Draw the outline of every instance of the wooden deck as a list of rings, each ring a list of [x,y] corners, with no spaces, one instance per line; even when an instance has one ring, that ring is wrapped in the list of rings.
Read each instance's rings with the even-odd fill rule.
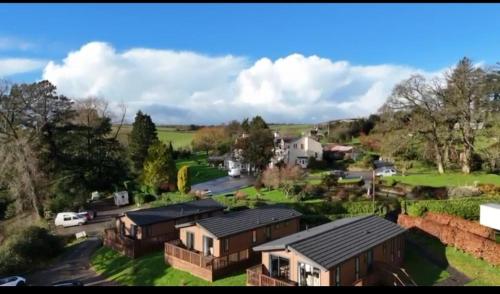
[[[274,278],[271,277],[265,274],[262,263],[251,268],[247,269],[247,286],[281,286],[279,287],[287,286],[296,286],[296,283],[292,281],[286,281]]]
[[[187,249],[182,244],[180,240],[176,240],[165,243],[165,262],[176,268],[183,270],[209,281],[213,281],[217,277],[225,275],[250,264],[256,260],[251,254],[250,249],[244,250],[224,256],[219,257],[205,256],[202,253]]]

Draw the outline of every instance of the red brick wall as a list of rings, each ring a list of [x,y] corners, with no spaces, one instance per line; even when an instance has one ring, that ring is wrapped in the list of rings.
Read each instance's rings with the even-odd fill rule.
[[[500,265],[500,245],[488,238],[492,234],[488,229],[474,222],[458,219],[454,216],[435,214],[437,213],[428,213],[424,218],[416,217],[400,214],[398,218],[398,224],[406,228],[417,228],[441,240],[444,244],[453,246],[470,254],[477,258],[481,258],[494,265]]]

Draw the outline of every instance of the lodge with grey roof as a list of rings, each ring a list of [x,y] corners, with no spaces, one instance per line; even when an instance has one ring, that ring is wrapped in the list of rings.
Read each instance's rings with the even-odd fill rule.
[[[375,215],[368,215],[341,219],[253,247],[254,251],[262,252],[262,264],[247,271],[247,283],[251,285],[303,285],[312,286],[384,284],[412,284],[405,273],[400,267],[404,257],[404,236],[405,230],[396,224]],[[387,272],[395,273],[398,280],[394,281],[394,275],[387,275]]]
[[[301,214],[295,210],[282,205],[267,205],[258,208],[229,213],[178,225],[180,238],[181,239],[165,243],[165,259],[167,263],[176,268],[191,272],[193,274],[210,281],[216,278],[221,274],[235,268],[251,265],[260,261],[260,254],[252,251],[251,247],[298,232],[300,228],[300,220]]]

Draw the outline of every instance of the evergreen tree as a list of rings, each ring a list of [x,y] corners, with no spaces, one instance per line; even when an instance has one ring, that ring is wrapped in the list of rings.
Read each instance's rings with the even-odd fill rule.
[[[129,136],[129,152],[130,158],[132,162],[133,170],[138,174],[143,168],[144,162],[148,153],[148,148],[158,140],[157,133],[155,124],[152,121],[150,116],[139,111],[136,116],[134,122],[132,126],[132,130]]]
[[[189,168],[188,166],[184,166],[179,169],[178,175],[177,186],[180,192],[184,193],[182,194],[187,194],[191,189],[190,179],[189,174]]]
[[[175,167],[175,163],[173,159],[173,155],[170,147],[158,140],[150,146],[144,165],[142,175],[142,183],[156,190],[173,190],[170,184],[172,184],[175,190],[175,176],[176,172]]]

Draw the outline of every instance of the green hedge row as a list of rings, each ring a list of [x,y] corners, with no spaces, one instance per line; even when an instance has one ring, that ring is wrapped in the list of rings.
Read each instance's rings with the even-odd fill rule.
[[[330,202],[306,203],[293,203],[292,206],[297,210],[306,215],[321,215],[325,216],[342,215],[352,215],[369,214],[373,213],[373,203],[369,200],[364,200],[360,201],[338,201]],[[389,211],[394,210],[399,208],[399,202],[396,200],[388,200],[384,201],[378,200],[375,203],[375,213],[379,215],[384,215]]]
[[[442,200],[402,200],[401,205],[402,211],[412,216],[421,216],[428,211],[440,213],[444,213],[461,217],[465,219],[474,220],[479,220],[480,208],[480,204],[491,203],[500,203],[500,196],[493,197],[476,197]]]

